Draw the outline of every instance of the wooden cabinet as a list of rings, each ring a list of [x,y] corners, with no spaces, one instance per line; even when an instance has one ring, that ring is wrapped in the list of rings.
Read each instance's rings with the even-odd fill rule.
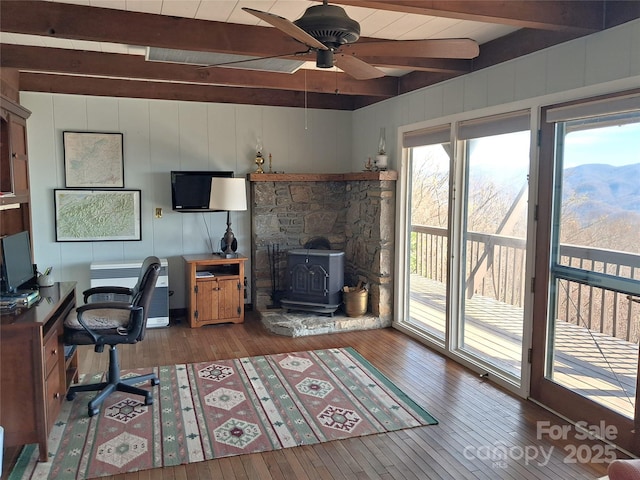
[[[228,258],[207,254],[203,255],[184,255],[188,303],[189,324],[193,328],[204,325],[222,323],[240,323],[244,321],[244,264],[247,257]]]
[[[28,164],[26,120],[30,116],[30,112],[6,97],[0,95],[0,235],[7,235],[26,230],[31,232],[30,196]]]
[[[76,382],[78,371],[77,354],[74,349],[66,352],[63,342],[63,323],[66,316],[75,306],[75,282],[64,282],[40,290],[40,301],[28,308],[19,308],[12,312],[3,312],[0,318],[0,424],[5,428],[5,444],[11,446],[39,443],[40,461],[48,461],[47,438],[59,413],[68,388],[72,382]]]

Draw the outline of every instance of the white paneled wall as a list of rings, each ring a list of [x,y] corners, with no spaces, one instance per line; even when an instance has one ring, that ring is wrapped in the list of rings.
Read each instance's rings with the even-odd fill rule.
[[[174,294],[170,299],[171,308],[185,308],[183,254],[200,253],[217,250],[226,226],[226,213],[176,213],[171,210],[170,170],[233,170],[239,177],[255,170],[254,157],[257,136],[262,136],[265,154],[273,154],[273,169],[289,173],[350,171],[351,161],[351,113],[288,108],[64,95],[22,92],[20,102],[32,112],[28,125],[34,247],[35,261],[42,266],[52,265],[56,280],[77,280],[79,292],[89,287],[89,264],[98,261],[138,260],[152,254],[169,259],[169,285]],[[88,242],[56,243],[55,236],[53,189],[65,187],[62,136],[63,130],[122,132],[124,141],[125,188],[142,190],[142,242]],[[250,257],[250,212],[231,212],[232,227],[239,240],[238,251]],[[156,207],[164,209],[162,219],[154,218]]]
[[[466,85],[469,89],[470,87],[469,83],[465,83],[465,77],[460,77],[444,83],[442,86],[443,90],[442,98],[443,102],[443,116],[456,114],[464,111],[464,98],[463,93]],[[429,117],[429,119],[436,118],[440,118],[438,117]]]
[[[511,104],[526,102],[534,108],[547,102],[556,102],[623,89],[640,87],[640,19],[611,29],[565,43],[516,59],[373,105],[361,109],[353,113],[354,134],[353,145],[354,168],[359,168],[361,161],[374,153],[380,126],[386,126],[390,168],[397,169],[400,149],[396,144],[397,128],[446,117],[472,117],[476,114],[482,115],[481,109],[509,109]],[[391,149],[389,137],[393,138],[395,150]]]

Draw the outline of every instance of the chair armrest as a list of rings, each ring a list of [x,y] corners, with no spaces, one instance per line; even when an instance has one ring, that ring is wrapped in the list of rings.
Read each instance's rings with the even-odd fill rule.
[[[99,286],[97,287],[93,287],[88,289],[83,292],[84,299],[84,303],[88,303],[89,298],[93,295],[98,294],[116,294],[127,295],[131,296],[133,293],[133,289],[128,287],[116,286]]]
[[[133,314],[134,312],[139,313],[136,311],[142,311],[142,307],[137,307],[131,304],[124,302],[99,302],[82,305],[76,309],[77,320],[83,328],[91,337],[96,344],[104,343],[100,340],[103,336],[102,333],[89,327],[83,318],[83,314],[89,311],[102,309],[121,310],[127,310],[131,312],[129,316],[129,321],[126,328],[127,332],[123,337],[129,337],[132,331],[137,329],[136,323],[141,323],[137,319],[144,316]]]

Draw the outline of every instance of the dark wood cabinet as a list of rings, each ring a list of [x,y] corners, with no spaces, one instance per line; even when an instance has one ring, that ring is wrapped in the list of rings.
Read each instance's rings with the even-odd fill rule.
[[[192,328],[210,324],[225,323],[240,323],[244,321],[244,269],[245,257],[225,258],[215,255],[187,255],[183,257],[186,264],[186,281],[188,292],[188,305],[189,323]]]
[[[26,230],[31,233],[30,193],[27,142],[27,129],[26,122],[30,114],[28,110],[4,96],[0,96],[0,235],[7,235]]]
[[[39,443],[40,461],[47,461],[47,438],[58,415],[70,384],[77,381],[78,367],[76,350],[66,352],[63,340],[63,323],[66,316],[75,306],[75,282],[64,282],[40,289],[40,299],[30,307],[18,308],[11,312],[3,312],[0,318],[0,424],[5,428],[5,442],[8,447],[34,443]]]

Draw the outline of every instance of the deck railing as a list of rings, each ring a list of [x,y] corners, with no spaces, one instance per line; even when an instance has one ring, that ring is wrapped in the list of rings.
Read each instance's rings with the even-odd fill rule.
[[[466,250],[466,294],[468,298],[476,294],[492,298],[498,301],[519,307],[523,306],[526,282],[525,273],[526,241],[520,238],[468,232]],[[637,343],[640,335],[640,304],[633,302],[627,295],[616,292],[574,282],[561,281],[559,285],[557,311],[557,318],[614,337]],[[411,244],[411,273],[443,283],[447,278],[448,249],[447,229],[443,228],[418,225],[412,225]],[[640,280],[640,255],[572,245],[560,245],[560,261],[563,265]]]

